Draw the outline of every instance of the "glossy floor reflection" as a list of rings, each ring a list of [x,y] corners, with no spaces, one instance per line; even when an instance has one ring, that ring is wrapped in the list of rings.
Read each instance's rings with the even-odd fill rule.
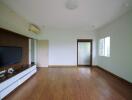
[[[25,83],[15,90],[15,91],[5,98],[5,100],[131,100],[132,98],[132,88],[130,85],[122,83],[114,77],[107,73],[97,68],[81,68],[77,67],[75,68],[43,68],[39,69],[39,70],[36,75],[35,75],[31,78]]]

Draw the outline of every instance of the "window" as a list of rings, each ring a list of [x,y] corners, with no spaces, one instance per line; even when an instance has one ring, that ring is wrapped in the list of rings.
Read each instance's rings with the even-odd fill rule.
[[[110,57],[110,36],[103,38],[99,40],[99,55],[102,56]]]
[[[104,39],[100,39],[99,44],[99,54],[100,56],[104,56],[104,47],[105,45],[104,46],[104,42],[105,44]]]

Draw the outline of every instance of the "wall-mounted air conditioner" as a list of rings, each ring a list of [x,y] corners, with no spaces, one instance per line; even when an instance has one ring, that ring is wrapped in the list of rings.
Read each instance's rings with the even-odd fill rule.
[[[34,33],[38,33],[36,34],[40,33],[40,28],[37,26],[33,24],[29,24],[29,29],[28,30]]]

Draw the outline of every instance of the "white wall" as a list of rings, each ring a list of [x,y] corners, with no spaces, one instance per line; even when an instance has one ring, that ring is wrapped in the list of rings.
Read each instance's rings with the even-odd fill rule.
[[[97,31],[98,32],[97,41],[99,41],[99,39],[107,35],[106,33],[109,32],[111,32],[111,56],[110,58],[102,57],[98,56],[98,62],[97,64],[107,70],[127,80],[131,82],[132,82],[132,12],[130,12],[116,20],[110,24],[105,26],[105,27]],[[97,53],[98,55],[98,52]]]
[[[45,40],[43,39],[48,40],[49,40],[49,65],[76,65],[77,63],[77,39],[93,39],[93,64],[96,64],[96,60],[95,57],[96,53],[96,49],[95,47],[96,45],[94,33],[82,33],[84,32],[79,33],[64,31],[52,31],[48,32],[44,32],[46,33],[40,37],[42,38],[39,39]]]
[[[25,19],[22,17],[18,15],[13,11],[11,10],[2,3],[0,1],[0,27],[6,29],[10,30],[19,34],[20,34],[30,37],[35,38],[39,37],[37,35],[28,31],[28,27],[30,22],[29,22]]]
[[[28,31],[28,26],[30,22],[25,19],[21,16],[20,16],[13,11],[8,8],[7,6],[0,2],[0,27],[3,28],[10,30],[19,34],[20,34],[37,39],[48,40],[49,40],[49,64],[52,65],[76,65],[77,63],[77,43],[77,39],[94,39],[93,43],[94,48],[92,49],[94,50],[93,55],[93,64],[97,63],[96,62],[95,57],[95,37],[93,33],[85,32],[80,32],[76,33],[69,31],[55,31],[49,30],[49,31],[44,33],[44,35],[40,33],[40,35],[37,35]]]
[[[65,31],[50,31],[40,35],[39,39],[45,40],[49,40],[49,64],[52,65],[76,65],[77,61],[77,39],[93,39],[93,64],[97,64],[102,67],[107,70],[131,82],[132,82],[132,52],[131,54],[132,48],[132,44],[131,46],[132,40],[132,12],[131,12],[121,17],[117,20],[108,25],[107,25],[99,30],[98,31],[97,37],[97,41],[101,38],[105,36],[106,36],[106,32],[111,32],[111,57],[109,58],[101,57],[97,56],[98,62],[99,63],[95,63],[97,62],[96,57],[96,41],[95,35],[94,33],[86,32],[77,32],[77,33]],[[29,22],[25,19],[6,7],[5,5],[0,2],[0,27],[10,30],[29,37],[38,38],[38,35],[36,35],[32,33],[29,32],[28,29]]]

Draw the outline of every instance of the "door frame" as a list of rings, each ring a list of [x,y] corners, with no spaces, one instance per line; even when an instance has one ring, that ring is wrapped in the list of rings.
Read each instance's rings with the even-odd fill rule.
[[[93,40],[91,39],[77,39],[77,64],[78,68],[80,66],[92,66],[92,52],[93,48],[92,50]],[[90,52],[91,52],[90,57],[90,65],[79,65],[78,62],[78,43],[80,42],[90,42],[91,47]]]

